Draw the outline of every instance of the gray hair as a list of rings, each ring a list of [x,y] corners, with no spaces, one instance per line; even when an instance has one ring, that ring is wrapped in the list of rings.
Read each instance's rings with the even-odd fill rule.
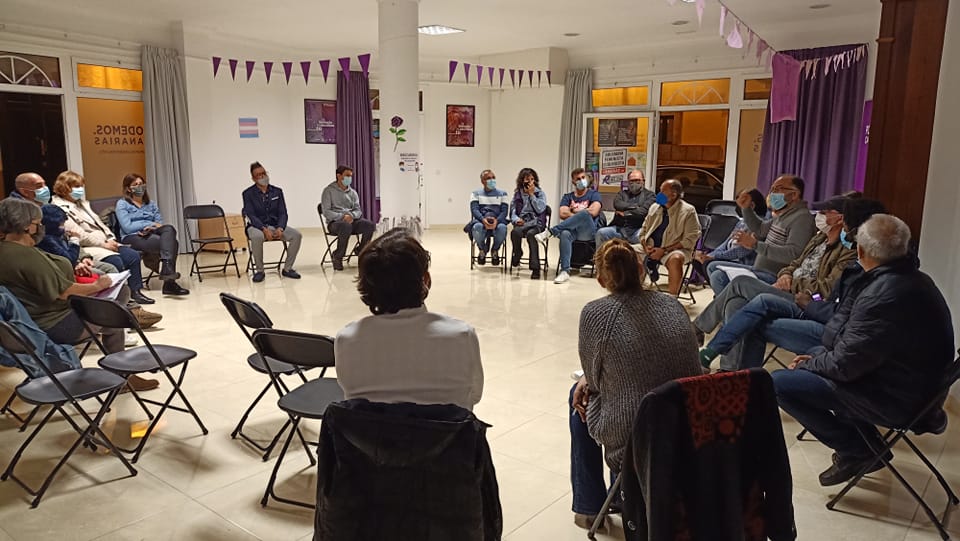
[[[41,208],[32,202],[23,199],[15,198],[7,198],[0,201],[0,234],[22,234],[28,229],[31,222],[42,218]]]
[[[640,180],[645,180],[645,174],[643,170],[639,169],[634,169],[628,172],[628,178],[634,173],[639,173],[640,177]]]
[[[885,214],[874,214],[857,229],[857,242],[864,254],[881,265],[905,256],[909,250],[909,244],[911,237],[911,231],[905,222],[896,216]]]

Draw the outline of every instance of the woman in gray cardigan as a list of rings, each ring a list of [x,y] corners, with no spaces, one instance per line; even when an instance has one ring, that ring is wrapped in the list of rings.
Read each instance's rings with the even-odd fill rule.
[[[597,251],[594,258],[598,281],[610,294],[587,304],[582,310],[579,328],[579,355],[584,374],[570,392],[571,468],[575,524],[588,529],[601,509],[607,491],[603,476],[603,446],[607,463],[613,473],[619,471],[624,451],[640,401],[648,391],[671,380],[701,374],[696,338],[685,310],[673,296],[643,289],[643,273],[637,253],[625,240],[615,239],[603,244]]]

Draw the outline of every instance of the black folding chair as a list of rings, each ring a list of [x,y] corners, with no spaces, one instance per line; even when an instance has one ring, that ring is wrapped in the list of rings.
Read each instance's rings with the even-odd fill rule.
[[[681,287],[676,296],[677,299],[689,300],[693,305],[697,302],[690,288],[690,278],[694,261],[692,258],[684,264],[681,280]],[[698,220],[701,230],[701,235],[696,244],[695,249],[699,249],[703,246],[704,238],[712,227],[712,217],[704,214],[698,214]],[[651,281],[658,291],[664,292],[662,286],[655,278],[654,271],[647,264],[647,257],[644,258],[643,266]],[[660,267],[667,268],[662,261],[657,261],[658,274]]]
[[[232,264],[235,268],[238,279],[240,274],[232,237],[228,236],[192,238],[189,226],[187,232],[189,243],[192,248],[193,261],[191,266],[190,275],[196,274],[202,283],[202,271],[207,270],[219,269],[218,272],[226,273],[227,269],[231,264],[229,259],[233,258]],[[192,205],[184,208],[184,219],[189,220],[218,220],[222,221],[224,233],[229,230],[224,211],[219,205],[210,204]],[[225,244],[229,247],[224,262],[220,265],[208,265],[200,266],[197,260],[198,254],[209,244]]]
[[[275,270],[280,273],[286,258],[288,245],[286,240],[282,238],[278,240],[264,240],[264,260],[263,265],[264,271],[269,270]],[[251,226],[248,219],[244,217],[245,220],[244,231],[248,246],[248,257],[245,269],[245,273],[255,270],[254,265],[252,245],[249,235],[249,229]],[[266,261],[266,245],[271,242],[281,242],[283,247],[279,258],[274,261]]]
[[[261,506],[266,506],[269,498],[288,504],[309,508],[315,508],[315,504],[277,496],[274,486],[280,467],[302,419],[322,419],[328,405],[344,398],[343,392],[336,379],[323,377],[327,368],[334,367],[334,340],[328,336],[270,329],[258,329],[253,334],[253,342],[259,353],[266,358],[271,358],[293,365],[321,368],[321,373],[317,379],[310,380],[282,396],[277,405],[289,415],[291,427],[272,472],[261,502]],[[312,466],[317,461],[306,444],[304,448]],[[272,371],[271,365],[266,363],[271,379],[276,382],[280,375]],[[310,445],[318,445],[314,441]]]
[[[593,277],[595,273],[595,268],[593,259],[596,249],[596,244],[595,240],[582,241],[572,240],[571,259],[571,269],[577,269],[581,274],[584,267],[589,267],[590,271],[589,276]],[[559,255],[554,277],[558,276],[560,272],[560,259]]]
[[[291,391],[279,375],[298,375],[304,384],[308,381],[301,367],[276,360],[272,358],[265,358],[257,351],[247,357],[247,364],[256,371],[268,376],[267,383],[243,414],[238,424],[231,434],[231,438],[236,439],[238,436],[251,445],[263,452],[263,461],[267,461],[282,434],[289,424],[289,420],[281,427],[267,445],[262,445],[241,431],[250,413],[271,388],[275,388],[280,397]],[[227,293],[220,293],[220,300],[248,340],[253,345],[251,332],[260,329],[273,327],[272,322],[262,308],[256,304]],[[275,381],[269,377],[271,371],[278,376]],[[299,434],[302,441],[304,436]]]
[[[318,203],[317,208],[318,215],[321,222],[325,240],[326,248],[321,260],[321,266],[323,266],[329,257],[332,264],[332,255],[336,250],[337,246],[333,243],[339,243],[339,236],[329,232],[327,220],[323,215],[322,203]],[[355,255],[359,255],[359,249],[361,240],[361,236],[358,232],[355,236],[354,247],[346,252],[346,263],[349,264],[351,258]]]
[[[476,260],[477,254],[477,248],[472,231],[472,222],[466,225],[463,230],[467,234],[470,244],[470,269],[473,270],[477,264]],[[507,245],[509,242],[509,232],[507,236],[504,240],[499,251],[500,260],[501,262],[499,266],[502,273],[507,273]],[[492,244],[492,237],[490,241]]]
[[[74,295],[69,297],[70,306],[82,320],[89,334],[96,336],[91,329],[91,325],[109,328],[134,329],[144,345],[106,355],[97,362],[101,367],[119,375],[126,380],[129,376],[144,373],[162,373],[173,387],[164,402],[143,398],[128,384],[128,389],[151,421],[143,437],[134,449],[122,449],[126,452],[133,453],[132,462],[136,463],[152,432],[167,409],[188,413],[193,417],[204,435],[209,432],[182,391],[182,385],[189,362],[198,355],[195,351],[175,346],[151,344],[135,318],[128,308],[112,300]],[[178,395],[185,407],[175,406],[170,403]],[[161,407],[155,415],[148,409],[147,403]],[[178,365],[180,370],[176,379],[170,371]],[[95,337],[98,347],[105,351],[100,339]]]
[[[104,447],[121,461],[133,477],[138,473],[100,428],[101,421],[127,380],[116,374],[99,368],[81,368],[54,373],[37,354],[33,347],[18,329],[6,322],[0,321],[0,345],[15,358],[20,368],[29,374],[30,372],[17,355],[29,355],[42,371],[43,375],[29,378],[16,387],[15,394],[23,401],[39,408],[47,404],[52,407],[17,450],[0,480],[12,479],[34,497],[30,507],[37,506],[56,475],[81,443],[93,450],[99,445]],[[16,476],[14,470],[24,452],[55,412],[59,413],[79,435],[37,490],[32,489],[27,483]],[[92,418],[78,402],[94,397],[100,404],[99,409]],[[68,403],[87,424],[84,428],[70,417],[63,408]]]
[[[708,202],[705,207],[704,213],[710,215],[725,215],[739,218],[737,211],[738,206],[735,200],[729,200],[715,199]]]
[[[941,407],[952,386],[960,377],[960,357],[948,365],[944,373],[939,387],[935,395],[912,419],[907,425],[900,427],[885,427],[887,431],[882,437],[883,443],[879,449],[875,448],[875,442],[857,426],[856,430],[874,453],[874,458],[835,496],[826,505],[827,509],[833,510],[839,500],[857,484],[877,463],[881,462],[910,494],[935,526],[944,541],[950,539],[943,522],[936,516],[929,506],[893,465],[889,454],[893,446],[900,440],[904,441],[936,478],[948,497],[948,506],[960,504],[960,499],[951,488],[941,473],[928,459],[908,436],[908,432],[912,432],[916,435],[927,433],[939,434],[943,431],[920,428],[927,415]]]
[[[549,268],[548,260],[549,244],[550,236],[541,244],[540,251],[540,263],[542,275],[546,279]],[[529,264],[530,262],[529,256],[522,256],[520,259],[520,265],[515,267],[518,277],[524,264]],[[552,215],[552,208],[548,205],[545,210],[546,218],[546,227],[550,227]]]

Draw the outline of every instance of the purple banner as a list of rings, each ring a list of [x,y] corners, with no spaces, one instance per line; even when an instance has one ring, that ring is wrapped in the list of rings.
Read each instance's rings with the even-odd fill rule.
[[[866,172],[871,120],[872,120],[872,112],[873,104],[872,100],[865,101],[862,119],[862,126],[860,136],[858,158],[855,172],[854,189],[862,192],[864,188]]]
[[[465,77],[465,81],[468,85],[469,84],[469,80],[470,70],[471,64],[465,62],[462,64]]]
[[[493,67],[488,67],[488,77],[490,86],[493,86],[494,80],[494,74],[495,68]]]
[[[518,88],[522,88],[523,81],[524,77],[524,70],[521,69],[516,71],[518,71]]]
[[[482,65],[479,65],[475,66],[477,73],[477,81],[478,87],[481,83],[483,72],[483,67]]]
[[[348,81],[350,80],[350,73],[351,57],[343,57],[338,59],[341,69],[344,75],[345,80]]]
[[[449,63],[449,77],[448,82],[452,82],[452,79],[455,74],[458,63],[459,62],[455,60],[451,60]]]
[[[229,59],[229,63],[231,75],[232,79],[235,80],[236,69],[237,69],[238,64],[238,60],[236,59]]]
[[[512,87],[515,87],[515,74],[516,70],[514,69],[509,69],[509,72],[511,84]]]
[[[365,78],[368,77],[369,68],[371,56],[371,54],[367,53],[358,56],[358,61],[361,67],[362,74]]]
[[[499,85],[502,89],[503,85],[504,78],[505,72],[505,68],[499,68]]]
[[[305,142],[316,144],[336,144],[336,100],[326,100],[304,99]]]
[[[551,70],[546,70],[546,75],[548,83],[548,86],[552,86],[551,77]]]
[[[222,61],[222,58],[217,56],[213,56],[215,57],[212,57],[213,69],[214,78],[217,76],[220,65]]]
[[[288,84],[291,76],[292,70],[292,62],[282,62],[283,71],[287,85]]]
[[[255,64],[255,61],[246,60],[245,62],[246,78],[246,82],[249,82],[252,75]]]
[[[264,61],[264,66],[266,78],[267,83],[269,84],[271,78],[273,66],[274,66],[274,62],[268,61]]]
[[[305,83],[307,85],[312,61],[301,61],[300,64],[302,74],[304,78]]]
[[[329,60],[320,60],[319,62],[321,69],[324,81],[326,83],[328,79],[328,74],[331,61]]]

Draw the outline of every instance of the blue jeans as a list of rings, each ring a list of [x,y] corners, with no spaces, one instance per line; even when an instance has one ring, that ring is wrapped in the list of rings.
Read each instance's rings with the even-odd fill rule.
[[[472,236],[481,253],[485,253],[492,250],[489,246],[489,238],[493,238],[492,252],[497,253],[507,237],[507,228],[506,224],[498,223],[494,230],[486,229],[482,222],[475,222],[472,228]]]
[[[112,265],[121,271],[128,270],[130,274],[127,284],[132,292],[136,292],[141,290],[143,286],[141,263],[141,257],[139,252],[127,246],[120,246],[117,254],[102,258],[101,260]]]
[[[765,323],[779,318],[798,319],[803,318],[803,311],[796,303],[780,295],[764,293],[752,298],[747,303],[722,325],[715,336],[707,345],[711,349],[717,353],[727,354],[732,346]]]
[[[844,416],[844,407],[837,396],[836,385],[831,381],[807,370],[797,369],[793,370],[779,370],[771,373],[778,402],[781,408],[804,426],[821,442],[836,451],[840,456],[848,458],[858,458],[872,455],[870,448],[857,431],[857,427],[868,437],[880,444],[880,435],[873,424],[854,420]]]
[[[595,236],[596,247],[598,248],[605,242],[615,238],[625,239],[632,244],[638,244],[641,230],[630,228],[609,226],[597,229]]]
[[[574,513],[590,515],[597,515],[601,510],[607,494],[607,490],[603,476],[603,460],[602,447],[589,435],[587,425],[572,406],[573,394],[576,384],[570,390],[568,403],[569,409],[569,423],[571,439],[571,478],[573,497],[572,509]]]
[[[550,229],[552,235],[559,237],[560,241],[560,271],[569,271],[571,263],[572,246],[574,240],[581,241],[586,241],[595,240],[596,230],[596,224],[593,216],[588,211],[584,210],[573,215]]]
[[[747,265],[728,261],[713,260],[708,263],[705,268],[711,287],[717,295],[732,281],[724,271],[717,268],[718,266],[722,266],[747,269],[751,270],[760,280],[768,284],[772,284],[776,282],[777,276],[765,271],[756,269],[751,265]]]
[[[824,325],[816,321],[801,319],[780,318],[760,324],[757,328],[743,336],[742,340],[733,345],[728,353],[721,358],[720,367],[725,370],[736,370],[762,366],[766,355],[766,348],[768,341],[788,351],[798,354],[807,354],[813,349],[821,345]]]

